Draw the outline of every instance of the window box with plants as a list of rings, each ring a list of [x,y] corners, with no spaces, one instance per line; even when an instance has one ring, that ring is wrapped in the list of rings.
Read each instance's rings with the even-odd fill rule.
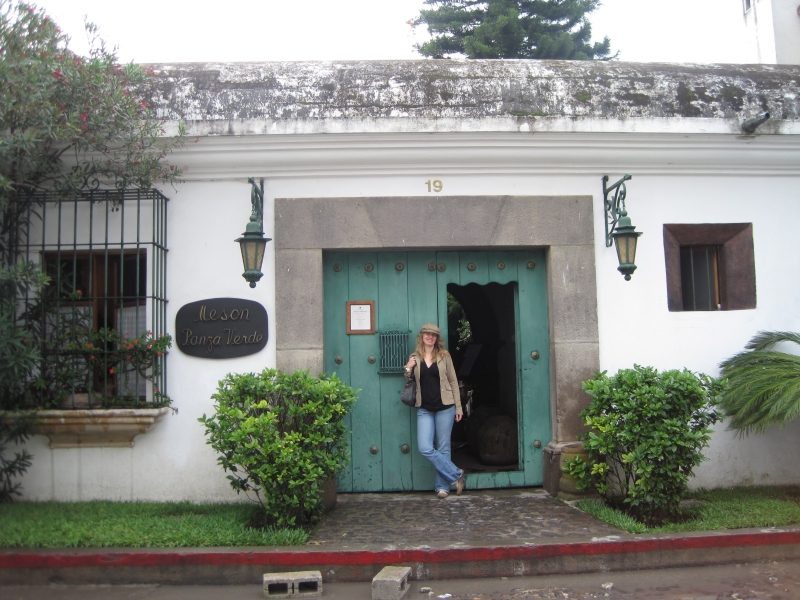
[[[28,324],[28,336],[21,341],[30,345],[33,358],[20,386],[10,392],[4,404],[13,410],[33,411],[31,433],[48,436],[51,448],[84,447],[132,447],[134,437],[152,429],[170,409],[170,399],[160,388],[166,353],[172,342],[172,336],[145,331],[133,336],[110,327],[94,328],[98,312],[95,301],[80,290],[63,291],[70,286],[57,273],[50,276],[58,285],[47,286],[39,298],[28,306],[23,318]],[[146,308],[135,302],[133,322],[143,322]]]
[[[51,448],[108,446],[115,447],[133,446],[133,437],[151,430],[170,409],[170,398],[160,391],[154,380],[161,374],[161,364],[167,350],[171,345],[171,337],[167,334],[156,336],[151,332],[144,332],[138,336],[130,337],[113,329],[100,329],[81,339],[74,339],[68,345],[68,351],[60,356],[62,367],[56,381],[62,380],[66,385],[48,395],[55,406],[51,409],[43,408],[38,410],[33,432],[48,436]],[[43,388],[47,387],[46,382],[40,382]]]

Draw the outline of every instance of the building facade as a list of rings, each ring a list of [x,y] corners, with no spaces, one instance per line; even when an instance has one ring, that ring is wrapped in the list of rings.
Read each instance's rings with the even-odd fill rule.
[[[171,132],[183,120],[193,140],[173,160],[186,168],[185,182],[167,190],[166,326],[176,342],[167,359],[169,394],[177,410],[125,448],[50,448],[47,437],[37,436],[28,444],[35,461],[23,483],[26,499],[86,500],[90,499],[219,501],[235,499],[196,418],[213,411],[212,393],[225,373],[259,371],[265,367],[336,372],[362,393],[350,419],[352,462],[338,483],[340,491],[432,490],[433,477],[416,451],[413,413],[397,399],[402,378],[392,371],[391,335],[412,340],[422,323],[438,322],[458,359],[459,375],[473,392],[474,427],[496,416],[502,443],[516,451],[514,458],[494,459],[476,449],[469,418],[459,434],[469,466],[467,488],[543,485],[558,490],[560,450],[575,444],[582,429],[579,413],[589,401],[580,384],[595,372],[645,365],[718,374],[717,363],[738,351],[759,330],[798,330],[800,257],[791,249],[800,210],[800,67],[648,64],[543,61],[441,61],[157,65],[151,96]],[[709,487],[755,483],[799,483],[800,423],[740,440],[721,423],[692,485]],[[264,349],[245,357],[218,359],[188,354],[193,336],[174,324],[180,308],[214,297],[254,301],[266,309],[269,331]],[[602,177],[612,184],[627,174],[627,210],[640,233],[635,272],[628,282],[618,273],[616,253],[607,246]],[[237,239],[250,214],[248,177],[265,180],[265,231],[269,238],[261,282],[251,289],[243,279]],[[772,117],[749,133],[742,123],[767,111]],[[354,327],[353,305],[375,319]]]

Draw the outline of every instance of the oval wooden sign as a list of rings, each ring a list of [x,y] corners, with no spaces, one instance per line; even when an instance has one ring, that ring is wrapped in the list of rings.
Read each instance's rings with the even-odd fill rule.
[[[201,300],[187,304],[180,308],[176,316],[175,338],[177,347],[188,355],[202,358],[221,359],[242,357],[259,352],[266,346],[268,339],[268,318],[266,310],[261,304],[251,300],[235,298],[216,298]]]

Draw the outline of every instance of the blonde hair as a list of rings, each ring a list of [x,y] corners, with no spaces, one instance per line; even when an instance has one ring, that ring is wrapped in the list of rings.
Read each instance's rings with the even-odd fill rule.
[[[434,354],[436,361],[449,355],[449,352],[446,350],[444,342],[441,335],[435,334],[437,338],[434,344]],[[420,332],[416,339],[416,347],[415,354],[422,358],[425,356],[425,350],[423,338],[423,332]]]

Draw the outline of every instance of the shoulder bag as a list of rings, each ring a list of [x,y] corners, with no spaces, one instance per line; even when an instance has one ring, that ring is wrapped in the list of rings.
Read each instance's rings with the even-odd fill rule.
[[[406,405],[412,407],[416,405],[416,381],[413,369],[412,370],[411,377],[407,380],[404,388],[401,393],[400,398],[401,402]]]

